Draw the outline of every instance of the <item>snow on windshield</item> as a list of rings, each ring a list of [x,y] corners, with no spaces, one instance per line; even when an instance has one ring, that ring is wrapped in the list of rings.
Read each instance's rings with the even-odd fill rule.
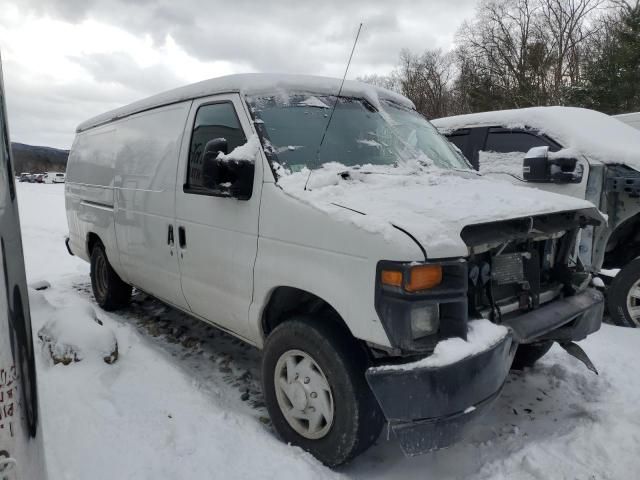
[[[302,101],[298,103],[298,105],[303,106],[322,108],[331,108],[331,107],[315,96],[311,96],[306,98]]]
[[[465,159],[421,116],[409,108],[386,101],[377,101],[378,108],[365,99],[327,95],[295,93],[288,92],[262,96],[252,96],[248,98],[251,109],[257,120],[255,124],[261,134],[264,146],[271,159],[289,171],[296,172],[304,168],[315,169],[326,163],[337,162],[347,166],[372,165],[396,166],[403,163],[417,161],[426,166],[454,169],[465,169],[469,167]],[[332,112],[328,105],[336,109]]]

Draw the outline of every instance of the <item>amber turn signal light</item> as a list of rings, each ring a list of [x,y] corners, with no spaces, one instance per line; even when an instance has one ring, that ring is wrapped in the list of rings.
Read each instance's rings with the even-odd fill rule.
[[[442,267],[439,265],[423,265],[411,268],[409,272],[409,279],[403,288],[410,292],[414,292],[429,289],[439,285],[442,281]]]
[[[402,287],[403,279],[403,275],[401,271],[387,270],[382,270],[381,275],[381,283],[384,285],[396,287]]]
[[[409,292],[415,292],[432,288],[438,285],[442,282],[442,267],[439,265],[421,265],[410,268],[407,272],[407,280],[405,284],[403,271],[391,270],[382,270],[381,275],[381,283],[387,286],[403,288]]]

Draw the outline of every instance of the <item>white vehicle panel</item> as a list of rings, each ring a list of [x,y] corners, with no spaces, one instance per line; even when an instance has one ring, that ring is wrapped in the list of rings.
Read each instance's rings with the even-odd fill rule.
[[[87,245],[88,233],[95,233],[103,241],[107,255],[113,267],[118,273],[122,272],[116,243],[113,212],[114,204],[114,164],[116,140],[116,130],[112,124],[78,135],[75,141],[68,161],[70,174],[69,182],[65,185],[67,215],[70,228],[70,240],[72,252],[88,261]]]
[[[115,157],[116,169],[115,179],[116,203],[115,215],[116,231],[122,267],[129,282],[174,305],[186,309],[186,302],[180,288],[176,288],[180,283],[180,275],[175,245],[169,245],[169,229],[174,228],[175,206],[175,182],[179,152],[183,137],[184,128],[191,101],[161,108],[129,117],[115,123],[117,130],[116,140],[118,147]]]
[[[252,196],[249,200],[243,201],[233,198],[190,193],[185,192],[184,187],[188,179],[188,162],[192,128],[199,108],[210,104],[231,102],[246,138],[255,133],[240,97],[236,93],[195,100],[190,111],[180,157],[176,186],[176,242],[179,242],[179,229],[183,228],[186,242],[185,248],[178,247],[183,292],[191,311],[198,316],[230,330],[242,337],[247,337],[249,309],[253,294],[253,269],[257,252],[258,223],[263,175],[263,161],[256,161]]]
[[[391,239],[385,239],[382,235],[369,232],[291,196],[274,183],[265,183],[263,187],[258,254],[255,269],[255,302],[251,317],[252,336],[261,342],[262,334],[260,320],[263,307],[276,287],[291,286],[311,293],[327,301],[344,319],[348,319],[347,326],[356,337],[380,345],[388,346],[389,342],[375,310],[374,302],[377,262],[381,260],[424,261],[424,255],[417,243],[400,230],[396,230]],[[344,215],[360,216],[360,214],[344,209]]]

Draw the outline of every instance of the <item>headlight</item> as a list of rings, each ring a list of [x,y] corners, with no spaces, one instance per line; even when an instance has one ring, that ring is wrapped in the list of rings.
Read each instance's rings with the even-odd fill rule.
[[[434,333],[438,330],[440,317],[439,305],[437,304],[413,308],[410,313],[412,337],[415,340]]]

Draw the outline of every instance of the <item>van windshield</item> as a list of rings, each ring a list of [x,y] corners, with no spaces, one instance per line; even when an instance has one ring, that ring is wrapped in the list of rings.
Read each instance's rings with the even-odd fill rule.
[[[380,165],[397,166],[413,161],[425,166],[434,166],[447,169],[470,169],[469,164],[433,126],[417,112],[389,101],[381,100],[381,112],[364,99],[324,95],[293,94],[285,96],[249,96],[248,101],[255,118],[266,151],[271,160],[293,172],[299,171],[305,168],[316,169],[329,162],[337,162],[349,167],[368,165]],[[336,109],[319,151],[322,136],[331,114],[332,107],[337,100]]]

